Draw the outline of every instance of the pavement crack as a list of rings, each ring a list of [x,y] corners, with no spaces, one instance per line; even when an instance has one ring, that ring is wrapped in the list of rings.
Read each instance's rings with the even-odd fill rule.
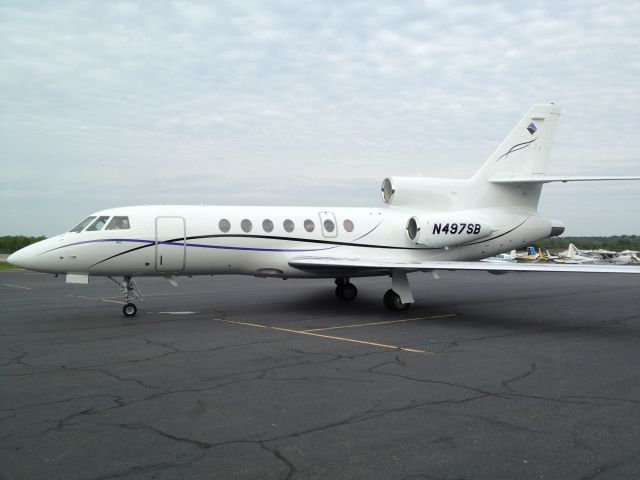
[[[137,465],[117,473],[102,475],[98,477],[93,477],[92,480],[108,480],[126,477],[133,475],[155,471],[162,471],[169,468],[173,468],[193,464],[202,457],[205,453],[199,453],[191,458],[181,462],[175,461],[167,462],[153,463],[142,465]]]
[[[568,396],[561,397],[569,400],[573,399],[580,400],[592,400],[612,402],[621,403],[629,403],[636,404],[640,405],[640,400],[638,399],[623,398],[617,397],[596,396],[586,395],[572,395]]]
[[[471,391],[480,395],[509,400],[514,399],[520,399],[541,400],[565,404],[572,404],[585,405],[590,403],[586,401],[574,400],[560,397],[558,398],[537,395],[517,393],[513,391],[506,393],[496,392],[466,385],[441,380],[423,379],[396,373],[384,372],[376,371],[376,369],[389,364],[395,364],[395,362],[385,362],[368,369],[370,373],[378,375],[401,378],[413,382],[447,386]]]
[[[536,371],[536,363],[532,362],[530,365],[529,369],[524,373],[502,382],[502,385],[508,390],[512,392],[514,392],[514,390],[508,385],[510,384],[523,379],[527,377]]]
[[[151,431],[159,435],[174,441],[185,443],[189,444],[201,449],[210,449],[215,445],[204,441],[192,439],[171,434],[150,425],[133,423],[133,424],[126,423],[115,425],[121,428],[132,430],[139,430],[146,429]]]
[[[134,382],[144,388],[155,390],[161,389],[161,387],[148,384],[138,379],[134,378],[122,377],[103,369],[99,368],[67,368],[67,370],[73,370],[81,372],[97,372],[120,381],[127,382]]]
[[[101,394],[103,395],[93,395],[73,397],[45,402],[41,402],[28,404],[13,408],[1,408],[0,412],[16,412],[31,408],[37,407],[48,406],[67,403],[79,400],[91,399],[106,398],[113,400],[118,398],[120,398],[112,395]]]
[[[17,364],[33,368],[35,368],[22,360],[30,354],[25,351],[8,349],[7,351],[13,353],[17,354],[17,356],[11,359],[7,362],[3,364],[0,364],[0,368],[9,366],[13,364]]]
[[[158,346],[166,349],[171,350],[175,353],[179,353],[182,351],[176,347],[172,346],[167,343],[157,342],[145,337],[143,337],[143,339],[147,345]]]
[[[266,445],[264,441],[260,441],[262,442],[258,442],[261,448],[273,454],[274,457],[280,461],[285,464],[288,470],[284,480],[290,480],[296,472],[297,470],[293,463],[289,460],[276,448],[271,448]]]
[[[637,460],[638,451],[637,450],[634,454],[626,456],[617,460],[604,463],[598,466],[589,473],[580,477],[580,480],[593,480],[597,478],[602,474],[607,473],[611,473],[611,470],[614,470],[622,466],[631,461]],[[612,476],[617,478],[617,474]]]

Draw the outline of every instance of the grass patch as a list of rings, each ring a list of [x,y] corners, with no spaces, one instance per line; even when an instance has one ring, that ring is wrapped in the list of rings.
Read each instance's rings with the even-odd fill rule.
[[[5,262],[0,262],[0,270],[22,270],[20,268]]]

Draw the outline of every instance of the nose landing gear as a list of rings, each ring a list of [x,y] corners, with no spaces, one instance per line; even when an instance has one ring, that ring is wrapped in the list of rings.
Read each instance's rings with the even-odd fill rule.
[[[132,317],[136,315],[137,311],[137,306],[131,301],[135,299],[135,300],[143,301],[143,294],[136,282],[131,276],[123,276],[123,282],[119,282],[111,277],[108,277],[120,287],[125,298],[125,304],[122,309],[123,313],[126,317]]]

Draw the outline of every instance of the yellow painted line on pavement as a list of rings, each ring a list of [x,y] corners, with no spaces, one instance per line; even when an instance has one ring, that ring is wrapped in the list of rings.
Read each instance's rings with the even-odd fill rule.
[[[4,284],[4,286],[16,288],[21,289],[30,290],[33,288],[28,287],[11,284]]]
[[[24,275],[51,275],[53,274],[40,272],[30,271],[17,267],[13,268],[8,268],[0,269],[0,274],[3,273],[11,273],[15,274],[18,273]]]
[[[343,325],[339,326],[311,329],[303,330],[306,332],[314,332],[331,330],[351,328],[355,328],[367,326],[371,326],[387,324],[391,324],[409,322],[423,320],[452,317],[456,316],[456,314],[446,314],[444,315],[440,315],[396,320],[385,321],[365,323],[348,325]]]
[[[300,335],[304,335],[339,341],[354,343],[389,349],[393,350],[397,350],[426,355],[435,355],[435,353],[433,352],[394,345],[386,344],[375,342],[328,335],[306,331],[290,329],[286,328],[260,324],[249,323],[223,319],[212,319],[216,321],[244,326],[275,330]]]
[[[109,300],[111,299],[102,298],[98,298],[98,300],[111,303],[120,304],[124,304],[124,302],[123,301]]]
[[[258,324],[243,322],[236,321],[221,319],[214,319],[214,320],[232,324],[261,328],[265,328],[266,329],[271,328],[275,328],[265,325]]]
[[[95,300],[112,303],[120,304],[124,304],[124,302],[122,301],[111,300],[106,298],[92,297],[77,295],[67,294],[70,296],[77,298],[91,300]]]

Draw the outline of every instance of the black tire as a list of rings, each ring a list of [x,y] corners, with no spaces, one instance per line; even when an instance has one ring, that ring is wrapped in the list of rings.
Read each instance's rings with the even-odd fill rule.
[[[127,317],[132,317],[136,315],[137,311],[137,307],[132,303],[128,303],[124,305],[122,310],[124,315]]]
[[[383,302],[386,307],[390,310],[395,311],[405,311],[410,307],[411,303],[402,303],[399,295],[393,290],[389,289],[385,294],[383,298]]]
[[[357,294],[357,289],[354,284],[350,283],[343,283],[336,286],[335,292],[336,296],[342,301],[352,301],[356,298]]]

